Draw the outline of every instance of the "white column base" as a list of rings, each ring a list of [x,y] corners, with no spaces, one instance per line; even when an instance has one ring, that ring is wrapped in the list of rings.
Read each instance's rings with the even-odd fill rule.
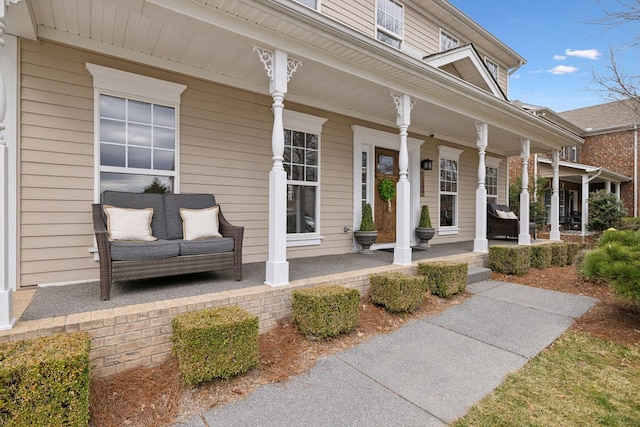
[[[488,252],[488,239],[475,239],[474,242],[474,247],[473,251],[476,252],[480,252],[484,253]]]
[[[411,265],[412,261],[412,250],[410,246],[410,183],[405,180],[397,182],[397,193],[396,210],[397,214],[396,221],[396,245],[394,249],[394,259],[393,264],[400,265]]]
[[[398,265],[402,265],[404,266],[412,264],[412,248],[401,248],[396,246],[394,250],[394,259],[393,264]]]
[[[530,245],[531,243],[530,236],[527,232],[527,234],[519,234],[518,239],[518,245]]]
[[[278,262],[266,261],[266,277],[265,284],[273,287],[284,286],[289,285],[289,265],[288,261],[284,261]]]
[[[559,231],[551,231],[550,233],[549,240],[555,241],[559,241],[561,240],[560,233]]]
[[[13,316],[13,300],[12,289],[7,291],[0,291],[0,330],[7,330],[12,329],[14,325],[16,320]]]

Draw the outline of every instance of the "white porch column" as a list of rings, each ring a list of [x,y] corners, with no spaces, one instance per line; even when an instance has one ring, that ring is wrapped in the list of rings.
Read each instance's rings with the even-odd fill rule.
[[[605,182],[605,190],[607,193],[611,193],[611,182],[612,181],[608,180],[606,181]]]
[[[289,284],[289,264],[286,257],[287,180],[287,176],[283,166],[284,142],[283,113],[283,102],[287,89],[287,83],[293,73],[301,63],[288,57],[286,53],[278,50],[273,52],[257,47],[253,47],[258,53],[270,79],[270,93],[274,101],[272,107],[274,118],[272,137],[273,166],[269,174],[269,253],[266,265],[266,275],[265,284],[272,286],[281,286]]]
[[[551,215],[551,221],[550,240],[561,241],[559,227],[559,164],[560,150],[552,150],[552,168],[553,172],[552,185],[551,208],[550,217]]]
[[[581,235],[584,236],[586,235],[586,227],[588,220],[588,206],[589,188],[589,184],[590,180],[588,174],[582,174],[582,207],[581,230]]]
[[[407,94],[399,95],[391,94],[396,105],[397,113],[397,124],[399,128],[400,141],[399,160],[399,180],[397,184],[396,211],[396,244],[394,250],[394,264],[403,265],[410,265],[412,261],[412,251],[410,245],[410,226],[411,222],[410,183],[408,179],[408,159],[407,136],[407,130],[410,124],[411,111],[413,107],[414,103]]]
[[[7,103],[4,82],[4,75],[0,67],[0,330],[11,329],[16,321],[13,315],[13,291],[10,285],[9,276],[9,184],[9,154],[7,144],[5,140],[4,131],[6,127],[5,122],[6,107]],[[5,18],[6,7],[4,1],[0,7],[0,49],[5,46],[4,33],[6,29]]]
[[[530,155],[530,140],[523,138],[521,141],[522,175],[522,188],[520,196],[520,230],[518,238],[518,245],[529,245],[531,244],[529,232],[529,218],[530,216],[528,184],[529,177],[528,174],[528,163]]]
[[[476,223],[475,227],[476,231],[474,243],[474,252],[488,252],[487,225],[487,201],[486,178],[486,162],[485,164],[486,149],[488,142],[488,124],[484,123],[476,123],[477,137],[477,144],[479,152],[478,173],[478,186],[476,192]]]

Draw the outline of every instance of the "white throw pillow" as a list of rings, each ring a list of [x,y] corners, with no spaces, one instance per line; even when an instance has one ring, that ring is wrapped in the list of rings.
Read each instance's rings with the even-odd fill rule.
[[[183,221],[183,240],[192,240],[222,237],[219,232],[218,213],[219,209],[217,205],[212,207],[203,209],[194,209],[180,208],[180,214]]]
[[[516,214],[510,211],[508,212],[506,212],[507,218],[510,219],[517,219],[517,218]]]
[[[496,213],[498,217],[503,219],[507,219],[508,218],[507,213],[501,210],[496,210]]]
[[[103,207],[107,217],[107,228],[110,241],[153,241],[158,240],[152,235],[151,222],[153,214],[153,208],[138,209],[120,208],[108,205]]]

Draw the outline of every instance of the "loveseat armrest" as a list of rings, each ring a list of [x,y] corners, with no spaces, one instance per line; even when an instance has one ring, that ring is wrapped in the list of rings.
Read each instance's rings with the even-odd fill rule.
[[[99,258],[100,268],[100,278],[101,300],[108,300],[110,296],[110,291],[112,279],[112,265],[108,232],[105,223],[101,204],[92,204],[93,225]]]
[[[243,226],[232,225],[224,216],[220,207],[218,213],[219,231],[223,237],[230,237],[234,239],[234,253],[235,275],[236,282],[242,280],[242,251],[244,228]]]

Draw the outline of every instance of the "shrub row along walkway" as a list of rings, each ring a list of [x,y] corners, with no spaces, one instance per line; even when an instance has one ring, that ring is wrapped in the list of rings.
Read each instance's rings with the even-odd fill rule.
[[[312,370],[284,384],[263,386],[241,401],[215,408],[176,425],[182,427],[216,425],[239,426],[334,426],[339,425],[362,426],[396,425],[413,426],[442,426],[465,414],[473,404],[499,386],[508,374],[520,368],[567,330],[574,320],[586,313],[597,300],[590,297],[568,294],[497,281],[479,281],[466,289],[474,295],[462,304],[433,317],[417,320],[390,334],[377,336],[359,346],[320,360]]]

